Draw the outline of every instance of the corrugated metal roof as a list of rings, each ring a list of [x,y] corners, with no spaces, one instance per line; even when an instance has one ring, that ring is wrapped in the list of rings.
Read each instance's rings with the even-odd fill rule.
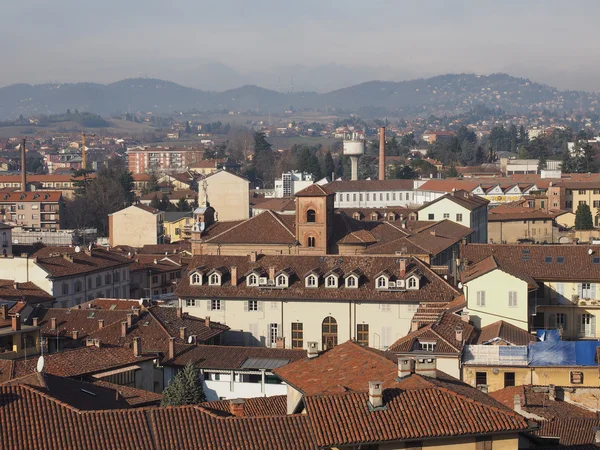
[[[258,358],[254,357],[249,357],[241,364],[240,369],[264,369],[271,370],[276,368],[281,367],[289,363],[291,361],[288,359]]]

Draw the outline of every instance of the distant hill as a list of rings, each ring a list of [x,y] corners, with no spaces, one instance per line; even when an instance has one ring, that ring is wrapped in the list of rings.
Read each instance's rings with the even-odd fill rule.
[[[200,111],[231,110],[239,111],[252,110],[275,113],[284,111],[291,107],[298,109],[335,109],[350,113],[358,113],[365,116],[388,115],[409,116],[419,114],[451,114],[467,110],[478,104],[501,108],[508,112],[525,112],[533,110],[565,110],[590,107],[597,104],[600,99],[599,94],[576,91],[560,91],[552,87],[504,74],[483,75],[465,74],[448,74],[431,78],[397,82],[372,81],[322,94],[312,92],[282,93],[249,85],[222,92],[213,92],[185,87],[168,81],[142,78],[124,80],[106,85],[91,83],[29,85],[18,84],[0,88],[0,120],[33,115],[62,113],[68,109],[90,112],[103,115],[119,112],[136,111],[167,113],[174,110],[185,111],[195,109]]]

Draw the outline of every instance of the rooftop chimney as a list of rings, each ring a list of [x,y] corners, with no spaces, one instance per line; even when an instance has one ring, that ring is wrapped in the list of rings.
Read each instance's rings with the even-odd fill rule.
[[[104,327],[104,319],[99,319],[98,322],[98,328],[101,329]]]
[[[135,337],[133,340],[133,348],[134,356],[137,357],[141,357],[142,355],[142,346],[141,337]]]
[[[3,320],[6,320],[8,317],[8,306],[7,304],[4,304],[0,305],[0,313]]]
[[[174,337],[170,337],[169,340],[168,353],[168,357],[169,359],[173,359],[175,356],[175,339]]]
[[[238,277],[237,266],[231,266],[230,270],[231,284],[233,287],[237,286],[238,282]]]
[[[206,316],[205,319],[205,326],[208,328],[210,328],[210,321],[211,317],[210,316]]]
[[[56,318],[51,318],[51,330],[56,330]]]
[[[230,402],[230,411],[233,416],[240,417],[244,417],[245,415],[245,403],[244,399],[239,398],[237,399],[231,399]]]
[[[39,326],[38,325],[38,321],[39,321],[38,317],[34,317],[32,320],[32,325],[35,327]]]
[[[549,384],[549,399],[552,401],[556,401],[556,386],[553,384]]]
[[[101,348],[102,347],[102,343],[100,339],[94,339],[94,344],[97,348]]]
[[[385,180],[385,127],[381,127],[379,130],[379,180]]]
[[[21,191],[26,193],[27,189],[27,178],[26,171],[27,173],[26,154],[26,139],[22,139],[21,150]]]
[[[383,405],[383,395],[382,397],[383,389],[382,382],[378,381],[369,381],[368,383],[369,397],[369,401],[370,405],[374,408],[381,408]]]
[[[127,327],[130,328],[132,327],[133,319],[133,313],[128,313],[126,317],[127,317]]]
[[[127,329],[128,329],[127,325],[127,321],[122,321],[121,324],[121,336],[122,338],[126,337],[127,333]]]
[[[11,325],[12,331],[19,331],[21,328],[21,323],[20,316],[17,312],[11,319]]]
[[[251,264],[252,263],[256,263],[257,259],[257,253],[256,251],[252,251],[249,256]]]
[[[186,328],[187,327],[180,327],[179,331],[180,339],[186,342],[187,337]]]
[[[133,310],[133,314],[135,317],[139,317],[140,313],[140,309],[138,308],[134,308]]]
[[[461,317],[464,322],[469,323],[470,321],[470,317],[469,313],[463,310]]]
[[[77,340],[79,335],[79,331],[77,330],[73,330],[72,333],[72,338],[73,340]]]
[[[463,329],[461,328],[456,328],[455,331],[455,340],[462,343],[463,339]]]
[[[275,278],[276,269],[275,266],[269,266],[269,273],[268,271],[269,280],[274,280]]]
[[[424,376],[432,378],[437,378],[436,362],[436,358],[417,358],[415,366],[415,373]]]
[[[177,318],[180,319],[182,318],[182,307],[178,307],[177,310]]]
[[[521,411],[521,398],[519,394],[515,394],[513,398],[513,407],[514,411],[520,413]]]
[[[312,341],[308,342],[307,341],[308,351],[307,353],[309,358],[314,358],[318,356],[318,342]]]
[[[19,288],[19,283],[15,281],[13,284],[13,288],[16,290],[20,289]]]
[[[285,347],[285,337],[276,337],[275,348],[284,349]]]
[[[402,258],[401,258],[399,262],[400,269],[399,274],[400,278],[404,278],[406,274],[406,259]]]
[[[412,373],[413,373],[414,367],[414,360],[411,358],[399,358],[397,363],[398,365],[398,378],[404,378],[408,376]]]

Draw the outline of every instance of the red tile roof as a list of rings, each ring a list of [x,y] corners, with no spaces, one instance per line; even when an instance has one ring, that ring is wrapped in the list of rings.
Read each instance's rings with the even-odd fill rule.
[[[52,277],[66,277],[88,273],[103,270],[129,266],[133,261],[124,256],[120,252],[110,251],[99,248],[92,249],[92,252],[83,251],[77,252],[74,248],[68,247],[44,247],[32,255],[34,262]]]
[[[330,185],[321,186],[317,184],[313,184],[305,188],[295,194],[296,197],[300,197],[307,196],[305,197],[324,196],[328,196],[333,195],[334,192],[329,188]]]
[[[0,280],[0,300],[18,301],[22,301],[26,303],[34,304],[47,302],[51,302],[55,299],[51,295],[44,291],[32,282],[15,282],[12,280]]]
[[[499,339],[513,345],[527,345],[531,342],[535,342],[537,338],[525,330],[508,323],[501,320],[489,325],[485,326],[474,335],[475,339],[471,343],[477,345],[482,345],[498,338]]]
[[[596,430],[600,427],[600,418],[566,418],[560,419],[544,421],[540,423],[540,428],[536,435],[544,437],[551,437],[560,438],[560,445],[571,445],[590,444],[595,443]]]
[[[483,207],[487,207],[490,201],[476,195],[470,193],[470,191],[461,190],[457,190],[451,192],[423,205],[419,210],[420,210],[438,202],[444,200],[448,200],[453,202],[471,211]]]
[[[23,191],[6,192],[0,195],[0,203],[11,202],[33,202],[56,203],[62,200],[62,191],[50,191],[42,190],[40,191],[35,191],[21,192]]]
[[[244,399],[244,413],[248,416],[285,416],[287,413],[287,395],[277,395],[279,396],[249,398]],[[229,400],[219,400],[201,404],[202,407],[212,412],[216,412],[225,415],[231,415],[231,411],[230,407],[231,403]]]
[[[387,179],[385,180],[336,180],[324,186],[329,193],[346,192],[353,192],[390,191],[396,190],[409,191],[413,190],[414,180],[394,179]]]

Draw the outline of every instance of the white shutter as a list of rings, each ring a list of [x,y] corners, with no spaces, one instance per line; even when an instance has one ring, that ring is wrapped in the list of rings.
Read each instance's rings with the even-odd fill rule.
[[[208,311],[212,311],[212,302],[211,300],[207,300],[207,309]]]
[[[596,283],[591,283],[591,299],[596,299]]]
[[[582,283],[578,283],[577,286],[578,291],[578,295],[580,299],[583,297],[582,292],[583,294],[583,290]]]

